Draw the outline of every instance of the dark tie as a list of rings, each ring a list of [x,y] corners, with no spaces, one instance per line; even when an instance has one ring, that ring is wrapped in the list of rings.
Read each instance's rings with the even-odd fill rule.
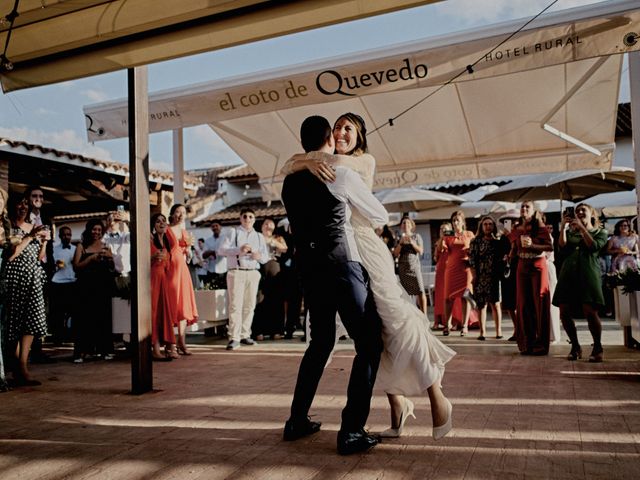
[[[66,245],[68,246],[62,245],[62,248],[65,249],[71,249],[71,245]]]

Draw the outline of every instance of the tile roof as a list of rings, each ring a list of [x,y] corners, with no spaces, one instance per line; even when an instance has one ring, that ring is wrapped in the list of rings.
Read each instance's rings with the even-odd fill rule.
[[[218,175],[218,178],[223,179],[228,179],[246,177],[257,177],[256,173],[250,166],[246,165],[242,165],[231,169],[225,172]]]
[[[21,154],[20,149],[26,150],[28,155],[39,157],[46,157],[58,159],[63,162],[69,160],[85,164],[89,167],[126,177],[130,174],[128,165],[122,163],[97,159],[78,154],[71,152],[45,147],[41,145],[0,137],[0,148],[4,146],[8,146],[18,154]],[[156,170],[150,170],[150,179],[154,181],[159,181],[166,184],[173,184],[173,174],[169,172],[165,172]],[[187,188],[192,188],[196,187],[198,182],[196,178],[185,175],[185,182],[191,185]]]

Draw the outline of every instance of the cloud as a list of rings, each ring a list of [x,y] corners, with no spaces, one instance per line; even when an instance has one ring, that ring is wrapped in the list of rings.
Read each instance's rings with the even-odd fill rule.
[[[107,93],[103,91],[94,89],[88,89],[86,90],[82,90],[80,93],[85,96],[90,100],[94,102],[103,102],[109,99],[109,97]]]
[[[526,18],[534,16],[552,2],[548,0],[487,0],[483,1],[473,0],[459,0],[439,3],[434,6],[439,13],[461,22],[463,25],[476,24],[486,22],[497,22],[507,18]],[[549,10],[554,11],[595,3],[600,0],[561,0]]]
[[[47,109],[43,107],[40,107],[36,109],[35,113],[40,116],[46,116],[56,114],[57,112]]]
[[[82,139],[75,131],[68,129],[59,131],[47,132],[21,127],[6,128],[0,127],[0,136],[11,140],[22,141],[86,156],[89,157],[102,160],[113,161],[109,151],[91,144]]]

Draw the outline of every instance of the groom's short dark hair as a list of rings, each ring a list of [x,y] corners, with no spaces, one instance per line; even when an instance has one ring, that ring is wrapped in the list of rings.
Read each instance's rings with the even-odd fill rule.
[[[303,121],[300,131],[301,142],[305,152],[316,151],[323,147],[332,134],[332,129],[330,124],[327,119],[321,116],[310,116]]]

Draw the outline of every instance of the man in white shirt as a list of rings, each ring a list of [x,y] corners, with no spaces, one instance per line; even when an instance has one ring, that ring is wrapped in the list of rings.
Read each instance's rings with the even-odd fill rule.
[[[49,315],[49,323],[54,345],[59,345],[63,342],[71,339],[68,324],[68,319],[73,316],[74,299],[76,278],[72,263],[75,253],[76,247],[70,243],[72,238],[72,229],[67,226],[63,226],[58,229],[60,242],[53,246],[53,256],[55,269],[50,286]]]
[[[222,228],[219,223],[215,222],[211,224],[212,236],[205,240],[203,253],[202,255],[206,262],[207,274],[206,282],[224,288],[226,285],[227,261],[227,257],[219,253],[218,250],[222,243],[224,236],[222,233]]]
[[[127,223],[129,218],[127,213],[119,210],[108,215],[106,221],[107,228],[103,238],[103,242],[111,251],[113,258],[116,273],[115,284],[115,296],[128,295],[130,283],[131,262],[130,257],[131,244],[130,235]]]
[[[228,265],[227,282],[229,301],[228,350],[233,350],[242,345],[255,345],[255,341],[251,339],[251,329],[261,275],[259,271],[260,264],[266,263],[269,257],[265,239],[262,234],[253,229],[255,221],[255,212],[249,208],[243,208],[240,214],[241,225],[236,228],[229,229],[228,234],[224,236],[222,243],[218,251],[219,255],[226,256]]]

